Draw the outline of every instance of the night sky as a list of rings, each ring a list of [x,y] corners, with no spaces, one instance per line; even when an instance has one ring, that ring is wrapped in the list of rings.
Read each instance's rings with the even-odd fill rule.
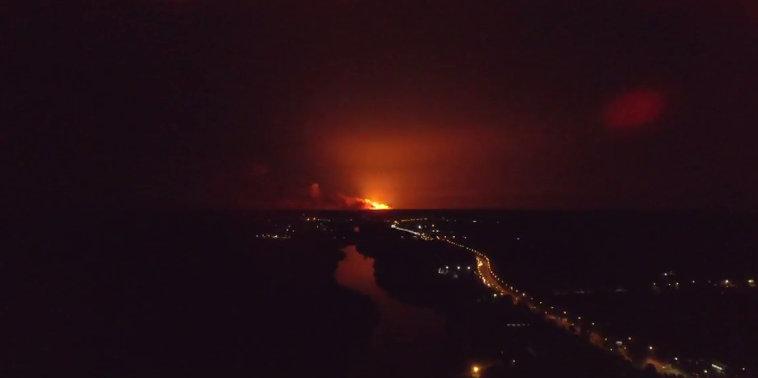
[[[19,209],[165,209],[339,208],[352,206],[351,197],[368,198],[399,208],[616,209],[758,208],[758,7],[751,1],[459,1],[200,1],[19,1],[2,12],[0,131],[1,207]]]

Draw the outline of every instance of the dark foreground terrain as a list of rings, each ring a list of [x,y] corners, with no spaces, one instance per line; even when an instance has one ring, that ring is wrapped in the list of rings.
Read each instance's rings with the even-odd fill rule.
[[[409,214],[401,218],[402,226],[478,249],[491,258],[497,274],[510,284],[558,311],[568,310],[571,320],[579,326],[596,329],[609,339],[604,348],[618,350],[616,342],[622,340],[629,354],[639,359],[651,357],[693,374],[724,374],[738,376],[753,374],[758,368],[754,356],[758,350],[758,327],[750,315],[758,310],[758,289],[754,283],[758,273],[758,215],[751,213],[640,212],[555,212],[441,211]]]
[[[492,255],[500,275],[552,305],[569,310],[579,328],[559,326],[507,296],[498,294],[483,283],[473,253],[440,240],[425,240],[390,227],[392,216],[405,217],[402,213],[341,212],[320,214],[278,213],[235,214],[229,213],[20,216],[3,218],[0,261],[0,293],[2,320],[0,327],[0,375],[133,376],[198,375],[373,377],[449,376],[514,377],[596,376],[657,377],[655,370],[643,357],[650,355],[663,361],[682,356],[671,366],[697,372],[684,358],[703,358],[702,364],[730,362],[729,376],[751,377],[754,333],[750,321],[755,297],[753,289],[685,288],[655,292],[646,286],[657,268],[640,269],[637,276],[621,257],[634,258],[631,249],[653,246],[654,250],[639,254],[651,262],[650,253],[670,265],[687,255],[635,237],[641,225],[623,227],[626,236],[590,230],[555,219],[543,214],[506,214],[506,218],[485,220],[483,212],[445,213],[446,224],[436,219],[420,226],[456,236]],[[615,349],[615,339],[597,343],[595,331],[619,337],[634,336],[627,344],[631,360]],[[752,246],[734,235],[748,235],[749,224],[722,238],[729,246],[746,249]],[[598,288],[590,294],[555,295],[552,289]],[[715,255],[707,243],[692,251],[702,259]],[[750,258],[737,252],[742,264],[731,264],[752,272]],[[661,227],[648,227],[647,235],[665,236]],[[610,245],[622,247],[623,253],[604,255]],[[615,257],[626,270],[601,262]],[[629,292],[606,292],[623,282]],[[671,267],[681,272],[692,264]],[[663,370],[670,375],[683,370]],[[720,271],[737,275],[714,264]]]
[[[283,241],[255,239],[257,222],[243,218],[181,215],[139,216],[37,217],[16,217],[4,220],[0,260],[0,299],[2,303],[0,330],[0,376],[94,376],[237,375],[266,376],[343,376],[348,363],[366,350],[370,335],[380,315],[369,298],[336,284],[333,274],[341,257],[338,243],[310,237]]]

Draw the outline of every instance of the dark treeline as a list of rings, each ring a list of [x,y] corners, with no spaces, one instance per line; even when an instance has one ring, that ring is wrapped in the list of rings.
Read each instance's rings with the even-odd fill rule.
[[[642,370],[615,354],[590,344],[587,334],[576,335],[546,321],[522,305],[514,305],[509,297],[492,297],[492,291],[483,286],[475,274],[466,274],[465,266],[476,263],[470,253],[438,242],[411,240],[362,241],[359,245],[359,251],[375,258],[376,281],[393,296],[413,305],[430,307],[446,316],[449,343],[447,347],[446,370],[454,375],[470,371],[474,365],[481,366],[482,377],[518,377],[593,376],[659,377],[655,371]],[[454,268],[448,274],[438,274],[438,266],[462,267],[463,273]]]
[[[470,340],[472,350],[481,357],[487,367],[482,377],[552,377],[561,376],[594,377],[660,377],[655,371],[641,370],[620,356],[592,345],[588,342],[586,334],[574,334],[543,319],[530,311],[523,303],[514,305],[509,296],[485,301],[470,311],[468,324],[479,332],[472,332]],[[513,327],[507,324],[529,324],[525,327]]]
[[[480,293],[480,285],[472,285],[475,279],[476,261],[472,254],[463,253],[457,249],[451,248],[441,243],[430,243],[416,239],[402,240],[396,238],[384,240],[369,240],[358,243],[358,249],[361,253],[375,258],[375,271],[377,283],[393,297],[406,302],[442,310],[449,306],[457,306],[460,301],[470,300],[474,293]],[[440,275],[439,268],[449,267],[450,273],[446,275]],[[452,278],[455,273],[460,279]]]
[[[333,275],[341,256],[338,243],[313,237],[284,241],[255,239],[257,221],[234,218],[164,214],[160,216],[113,216],[4,219],[0,263],[0,297],[3,303],[0,345],[0,370],[3,376],[59,375],[74,376],[137,376],[194,375],[307,376],[315,371],[327,376],[342,376],[348,363],[364,351],[379,314],[371,300],[336,284]]]

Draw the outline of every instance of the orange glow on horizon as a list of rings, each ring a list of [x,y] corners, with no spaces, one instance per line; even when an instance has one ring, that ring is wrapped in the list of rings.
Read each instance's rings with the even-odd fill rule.
[[[373,201],[369,199],[363,199],[362,201],[369,206],[368,209],[373,210],[384,210],[391,209],[391,207],[385,204],[378,202]]]

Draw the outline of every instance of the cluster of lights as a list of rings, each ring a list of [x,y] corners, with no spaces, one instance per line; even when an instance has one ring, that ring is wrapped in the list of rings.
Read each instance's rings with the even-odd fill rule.
[[[707,280],[707,283],[715,287],[736,287],[737,285],[735,282],[729,279],[725,279],[713,284],[713,280]],[[749,287],[756,287],[755,280],[751,278],[746,280],[746,285]],[[672,283],[667,283],[666,286],[670,287],[674,287],[678,288],[680,285],[679,281]],[[652,284],[653,287],[657,288],[659,287],[658,283],[654,282]],[[696,280],[692,280],[691,283],[696,285]],[[663,273],[664,276],[670,275],[670,273]]]
[[[508,294],[509,290],[519,294],[519,290],[504,282],[492,269],[489,258],[478,250],[469,247],[448,239],[444,239],[445,242],[467,250],[476,254],[478,274],[484,284],[488,287],[494,287],[497,292],[492,295],[496,298]],[[567,317],[567,311],[563,310],[563,317],[552,316],[548,311],[544,311],[545,318],[552,319],[560,323],[565,322],[570,326],[574,325]],[[540,313],[544,312],[527,300],[535,301],[535,298],[528,296],[524,291],[520,294],[527,302],[529,308],[536,313]],[[432,238],[418,232],[398,227],[393,223],[392,228],[411,233],[425,240],[433,240]],[[485,265],[487,271],[492,278],[494,278],[495,282],[488,281],[482,272]],[[755,282],[752,278],[747,281],[749,286],[755,287]],[[481,369],[475,365],[471,368],[474,373],[478,373]],[[519,299],[519,295],[511,295],[515,303]],[[654,346],[647,346],[650,352],[654,351]],[[723,282],[728,285],[730,280],[724,280]],[[582,320],[582,316],[577,316],[577,320]],[[589,322],[591,326],[595,326],[595,322]],[[542,306],[544,302],[538,301],[539,305]],[[631,337],[627,338],[630,342],[634,339]],[[554,306],[550,306],[550,310],[554,310]],[[674,357],[674,361],[678,361],[678,357]],[[626,350],[626,346],[619,348]],[[513,326],[510,323],[506,326]],[[613,347],[609,349],[613,352]],[[741,369],[745,372],[745,367]],[[603,340],[608,341],[607,337]],[[620,340],[617,344],[621,344]]]
[[[438,270],[438,273],[441,274],[446,274],[450,270],[449,266],[445,266],[444,268],[440,267]],[[459,271],[464,269],[464,267],[460,266],[456,266],[456,270],[460,270]],[[465,266],[465,270],[469,271],[471,270],[471,266]]]
[[[306,221],[313,222],[329,222],[332,220],[323,218],[311,217],[313,218],[306,218]]]
[[[263,239],[289,239],[292,238],[288,235],[268,234],[258,234],[257,233],[256,238]]]
[[[397,226],[396,224],[392,224],[390,228],[396,229],[410,233],[424,240],[431,240],[433,239],[429,236],[425,234],[415,231]]]
[[[427,221],[427,218],[414,218],[412,219],[405,219],[393,221],[396,223],[411,222]]]

